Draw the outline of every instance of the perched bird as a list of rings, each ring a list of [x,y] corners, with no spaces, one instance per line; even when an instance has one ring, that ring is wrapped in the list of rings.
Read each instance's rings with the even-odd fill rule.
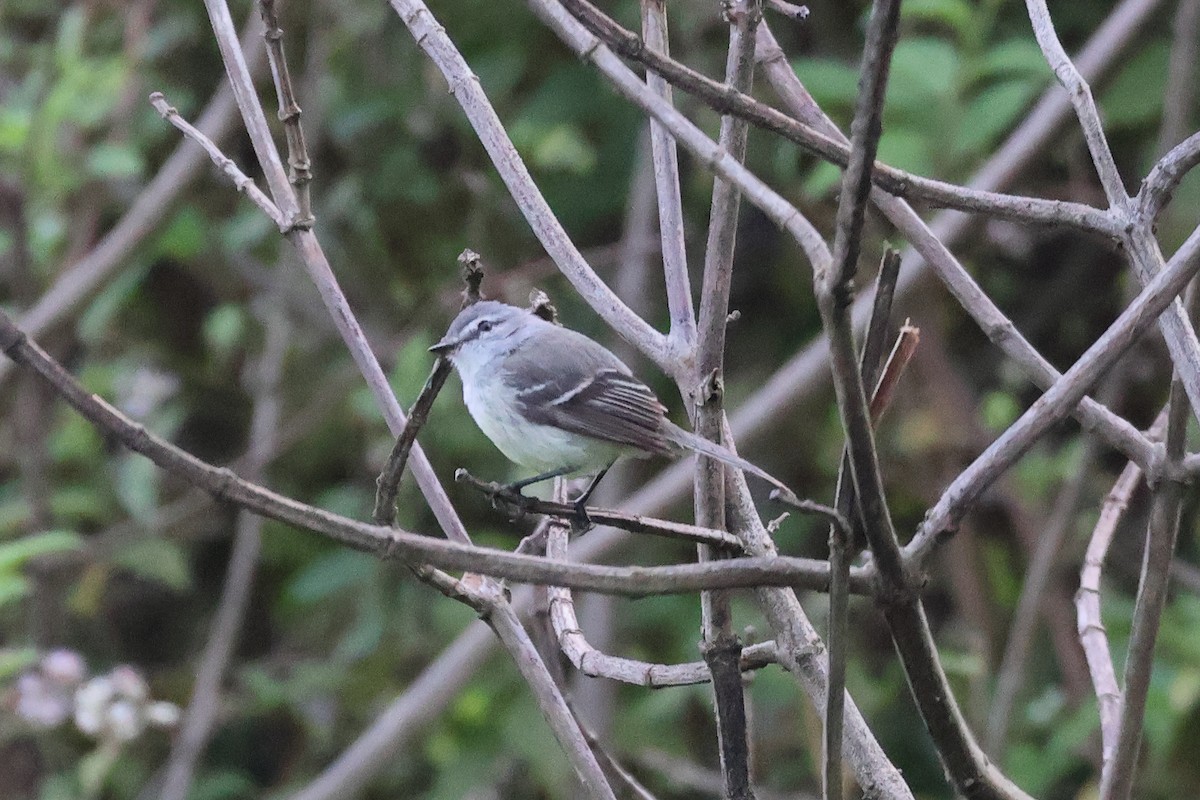
[[[584,517],[584,504],[608,468],[619,457],[677,456],[688,449],[758,476],[780,489],[784,497],[795,497],[781,482],[722,446],[680,428],[667,419],[665,405],[615,354],[585,335],[553,323],[525,309],[494,301],[480,301],[461,310],[442,339],[429,350],[449,359],[461,377],[465,404],[479,427],[508,459],[537,473],[510,486],[514,490],[558,476],[592,473],[596,476],[575,505]]]

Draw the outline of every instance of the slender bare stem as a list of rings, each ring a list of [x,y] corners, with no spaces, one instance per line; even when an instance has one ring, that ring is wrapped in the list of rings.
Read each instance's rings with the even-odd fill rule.
[[[1177,480],[1166,479],[1154,491],[1145,551],[1134,612],[1126,663],[1116,746],[1110,761],[1106,762],[1101,787],[1101,800],[1126,800],[1131,796],[1141,742],[1149,685],[1153,669],[1153,657],[1169,581],[1169,571],[1179,530],[1183,487]],[[1177,464],[1184,452],[1187,417],[1186,400],[1181,382],[1173,383],[1169,405],[1166,444],[1168,460]]]
[[[298,227],[311,228],[315,221],[312,209],[310,186],[312,179],[311,164],[300,119],[301,109],[297,101],[283,48],[283,33],[279,21],[275,0],[259,0],[259,7],[265,27],[264,38],[267,44],[268,59],[279,103],[278,119],[283,123],[288,150],[289,180],[293,188],[297,204],[297,216],[293,223]]]
[[[1095,440],[1088,440],[1068,473],[1068,477],[1058,491],[1055,506],[1038,538],[1036,548],[1033,552],[1006,640],[1005,649],[997,673],[995,694],[988,716],[985,741],[987,751],[998,761],[1002,763],[1012,710],[1024,682],[1027,661],[1052,575],[1064,543],[1071,531],[1091,464],[1096,454]]]
[[[708,667],[703,661],[681,664],[666,664],[652,663],[610,655],[602,652],[589,643],[580,626],[571,591],[560,587],[550,587],[548,591],[551,622],[561,650],[581,673],[590,677],[600,677],[648,687],[659,687],[708,683],[712,679]],[[766,642],[742,651],[740,669],[746,671],[760,668],[776,661],[774,642]],[[569,558],[566,526],[552,523],[547,530],[546,554],[548,558],[565,561]]]
[[[829,648],[828,669],[829,688],[824,711],[823,762],[823,794],[827,800],[843,797],[843,757],[845,676],[848,645],[849,576],[855,527],[861,529],[861,522],[852,528],[835,525],[829,527],[830,570],[829,611],[827,642]],[[888,249],[883,256],[877,281],[872,314],[860,360],[860,369],[866,386],[877,382],[900,262],[900,252]],[[835,497],[836,511],[848,520],[857,521],[861,519],[854,514],[855,498],[850,471],[849,454],[843,446]]]
[[[693,386],[682,386],[684,397],[695,397],[695,430],[698,435],[720,443],[723,418],[723,367],[740,198],[737,186],[718,177],[714,182],[706,247]],[[742,659],[742,642],[733,629],[731,598],[726,592],[710,592],[701,596],[702,636],[701,651],[711,673],[716,711],[719,751],[727,799],[746,800],[752,797],[747,718],[740,666]],[[732,90],[747,93],[753,84],[755,31],[762,13],[758,0],[737,0],[724,7],[730,31],[724,83]],[[692,506],[697,524],[725,529],[724,466],[712,459],[697,458]],[[736,161],[744,164],[749,125],[733,117],[723,115],[717,143]],[[721,558],[720,553],[705,545],[698,546],[698,559],[703,562]],[[650,74],[654,80],[665,82],[660,76]]]
[[[528,0],[536,15],[563,40],[571,50],[596,67],[606,76],[620,94],[659,121],[670,131],[678,143],[688,150],[708,169],[718,176],[736,185],[744,197],[762,210],[773,222],[792,236],[816,269],[829,260],[828,247],[819,233],[797,209],[709,138],[677,110],[649,92],[644,82],[628,69],[617,55],[566,11],[558,0]]]
[[[818,129],[727,87],[661,54],[585,0],[562,0],[563,4],[593,33],[622,56],[637,60],[678,87],[696,96],[720,113],[734,115],[782,136],[824,159],[841,166],[847,166],[850,150],[846,143],[823,129]],[[871,179],[889,193],[959,210],[985,213],[996,217],[1043,224],[1063,224],[1111,236],[1119,235],[1120,229],[1103,211],[1082,204],[1007,195],[947,183],[911,174],[881,163],[875,163]]]
[[[205,0],[205,5],[233,92],[257,158],[262,168],[271,197],[285,219],[290,225],[297,220],[298,208],[295,195],[289,183],[256,92],[225,0]]]
[[[1046,390],[1061,375],[1017,330],[950,251],[949,245],[966,230],[963,216],[948,215],[929,227],[904,200],[874,189],[871,200],[901,232],[992,342],[1023,368],[1039,386]],[[784,100],[790,112],[835,135],[842,136],[804,89],[765,23],[759,27],[758,57],[774,89]],[[1059,109],[1047,105],[1027,131],[1023,125],[980,172],[971,184],[989,186],[1011,178],[1017,164],[1023,165],[1034,150],[1048,140],[1047,132],[1071,110],[1065,101]],[[1083,401],[1076,413],[1085,429],[1101,435],[1107,442],[1145,468],[1153,461],[1152,447],[1135,427],[1089,397]],[[1100,41],[1085,48],[1088,63],[1100,62],[1101,56],[1112,59],[1125,39],[1110,41],[1117,36],[1127,36],[1127,29],[1106,23],[1104,30],[1096,34]],[[918,259],[897,284],[902,293],[910,290],[921,274],[923,265]],[[1131,20],[1128,14],[1114,12],[1113,18],[1121,24],[1134,24],[1145,15]],[[866,320],[867,307],[860,304],[858,319]]]
[[[1080,585],[1076,595],[1077,623],[1080,642],[1085,654],[1094,690],[1098,700],[1102,746],[1102,761],[1108,763],[1115,748],[1120,714],[1120,692],[1101,612],[1101,581],[1104,562],[1117,527],[1142,479],[1142,470],[1130,461],[1125,467],[1106,497],[1087,547],[1080,575]],[[1166,415],[1161,414],[1154,427],[1165,430]]]
[[[696,343],[696,323],[685,246],[685,234],[676,141],[659,121],[651,119],[649,124],[658,208],[660,238],[669,314],[671,320],[670,339],[680,354],[690,354]],[[669,54],[670,50],[665,0],[642,0],[641,9],[643,35],[648,46],[665,55]],[[666,104],[673,105],[671,86],[659,75],[647,74],[646,83],[650,90]]]
[[[563,273],[589,305],[621,336],[630,342],[666,373],[671,374],[677,365],[665,337],[625,305],[595,273],[574,245],[542,196],[469,66],[422,0],[390,0],[390,4],[408,28],[419,45],[444,75],[455,98],[459,103],[533,232]]]
[[[587,796],[604,800],[615,800],[615,795],[567,704],[511,605],[498,593],[485,618],[508,650],[560,745],[566,754]]]
[[[927,515],[918,533],[905,549],[912,557],[922,558],[940,535],[949,532],[982,491],[1000,474],[1017,460],[1052,425],[1063,418],[1086,392],[1135,342],[1184,288],[1200,267],[1200,228],[1197,228],[1170,261],[1166,269],[1156,276],[1108,329],[1050,389],[965,470],[952,483]]]
[[[382,525],[393,525],[396,515],[396,500],[400,480],[419,431],[424,424],[435,400],[453,368],[447,359],[439,357],[416,400],[409,411],[407,420],[376,482],[377,489],[375,505],[372,516],[374,523]],[[462,266],[465,285],[462,308],[481,300],[480,287],[484,275],[478,254],[470,250],[464,250],[457,259]]]
[[[243,193],[273,221],[281,231],[287,229],[287,222],[273,201],[255,185],[252,179],[245,175],[233,161],[224,155],[216,145],[205,135],[181,116],[175,107],[170,106],[161,92],[153,92],[149,97],[150,103],[161,116],[179,130],[187,137],[202,147],[213,163],[234,185],[237,190]]]

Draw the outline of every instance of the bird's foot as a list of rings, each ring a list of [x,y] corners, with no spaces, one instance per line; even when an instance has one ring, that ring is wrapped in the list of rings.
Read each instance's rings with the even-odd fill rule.
[[[581,535],[592,528],[593,524],[587,512],[586,502],[588,498],[584,496],[575,501],[573,505],[574,513],[570,520],[573,534]]]

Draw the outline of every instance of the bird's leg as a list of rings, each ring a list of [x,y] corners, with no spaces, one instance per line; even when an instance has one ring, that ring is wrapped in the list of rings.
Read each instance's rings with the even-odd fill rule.
[[[527,478],[512,483],[504,487],[507,492],[521,496],[521,490],[528,486],[565,475],[576,471],[576,467],[568,465]]]
[[[580,529],[585,530],[591,526],[591,522],[588,516],[586,508],[586,504],[592,494],[600,482],[612,466],[611,461],[610,464],[601,469],[592,479],[587,486],[574,502],[575,515]]]

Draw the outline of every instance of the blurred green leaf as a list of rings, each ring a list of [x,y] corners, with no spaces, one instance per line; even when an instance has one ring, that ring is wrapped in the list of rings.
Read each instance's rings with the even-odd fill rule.
[[[1,647],[0,652],[0,681],[7,681],[35,665],[39,659],[39,652],[34,647]],[[4,604],[0,597],[0,607]],[[0,578],[0,585],[4,580]],[[0,595],[2,595],[2,589],[0,589]]]
[[[0,573],[15,571],[31,558],[75,549],[82,545],[82,540],[75,532],[64,530],[53,530],[29,535],[16,539],[0,543]]]
[[[246,333],[247,325],[246,312],[242,306],[234,304],[223,304],[213,309],[206,317],[204,323],[204,336],[206,344],[218,360],[226,360],[241,346]]]
[[[983,152],[1019,122],[1023,112],[1038,94],[1040,87],[1025,80],[1012,80],[988,86],[969,102],[959,121],[959,132],[954,140],[963,153],[974,155]]]
[[[858,78],[857,70],[850,65],[829,59],[800,59],[792,63],[793,68],[801,81],[817,103],[828,113],[852,109],[857,96]]]
[[[1161,113],[1163,97],[1160,91],[1148,91],[1147,87],[1161,83],[1162,76],[1166,74],[1170,53],[1168,43],[1159,41],[1151,44],[1138,52],[1125,62],[1121,70],[1098,97],[1106,128],[1114,129],[1131,127],[1156,120]]]
[[[116,486],[117,494],[124,508],[135,519],[146,524],[152,519],[158,506],[158,489],[160,478],[160,470],[154,463],[139,454],[126,454],[120,459],[117,471]]]
[[[1040,49],[1034,40],[1027,38],[1017,38],[1008,40],[991,46],[984,52],[976,70],[979,79],[1015,78],[1019,77],[1033,79],[1041,86],[1053,79],[1053,75]]]
[[[345,549],[335,549],[316,559],[288,583],[287,596],[293,602],[309,605],[323,601],[338,593],[363,584],[373,577],[378,567],[378,561],[369,555]]]
[[[906,0],[901,8],[901,18],[905,21],[921,21],[934,22],[945,26],[956,33],[961,38],[965,38],[974,27],[975,9],[965,0]]]
[[[0,572],[0,609],[23,598],[28,593],[30,586],[27,578],[20,574]]]
[[[124,179],[140,176],[144,170],[144,161],[139,151],[127,143],[101,143],[89,150],[86,160],[87,168],[92,177],[104,179]]]
[[[126,569],[140,577],[160,584],[177,592],[186,591],[192,587],[192,576],[185,551],[179,543],[158,537],[144,539],[119,549],[112,558],[113,563]]]

